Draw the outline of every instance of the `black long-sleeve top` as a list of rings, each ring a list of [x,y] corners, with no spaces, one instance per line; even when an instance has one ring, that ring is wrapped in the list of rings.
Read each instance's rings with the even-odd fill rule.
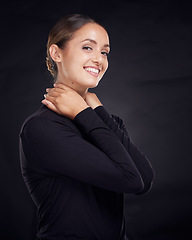
[[[151,186],[154,176],[153,168],[143,153],[134,146],[121,119],[112,115],[108,114],[104,107],[100,106],[95,109],[88,108],[79,113],[73,121],[50,110],[46,106],[42,106],[38,111],[27,119],[23,125],[20,135],[20,154],[22,174],[33,200],[37,206],[39,223],[38,228],[37,239],[42,240],[120,240],[126,240],[124,216],[124,193],[140,194],[149,190]]]

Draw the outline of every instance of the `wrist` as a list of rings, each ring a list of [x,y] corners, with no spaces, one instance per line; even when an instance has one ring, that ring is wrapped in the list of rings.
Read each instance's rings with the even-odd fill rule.
[[[92,109],[96,109],[96,108],[104,105],[100,104],[102,103],[98,104],[92,107]]]
[[[79,108],[75,110],[77,111],[74,111],[73,115],[73,119],[81,112],[90,107],[86,104],[84,105],[82,105],[78,107]]]

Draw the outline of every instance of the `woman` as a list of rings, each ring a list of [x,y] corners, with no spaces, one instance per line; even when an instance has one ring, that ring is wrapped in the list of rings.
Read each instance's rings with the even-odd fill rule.
[[[88,92],[88,89],[96,87],[108,67],[107,56],[110,50],[108,34],[104,28],[93,20],[85,16],[75,14],[64,17],[54,26],[49,35],[47,46],[47,65],[55,80],[54,88],[47,89],[42,107],[25,121],[20,134],[21,167],[23,176],[32,197],[38,209],[38,228],[37,239],[74,240],[80,239],[85,240],[126,240],[124,214],[124,193],[141,194],[146,192],[150,189],[154,176],[153,170],[148,160],[133,144],[121,119],[108,113],[96,95]]]

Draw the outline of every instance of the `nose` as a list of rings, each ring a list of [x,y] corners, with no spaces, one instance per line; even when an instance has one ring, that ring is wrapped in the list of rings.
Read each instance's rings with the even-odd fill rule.
[[[101,52],[97,51],[99,52],[95,52],[92,58],[92,62],[98,65],[102,64],[103,60],[103,58]]]

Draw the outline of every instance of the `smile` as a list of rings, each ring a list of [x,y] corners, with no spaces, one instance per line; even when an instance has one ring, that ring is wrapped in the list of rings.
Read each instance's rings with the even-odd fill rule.
[[[96,77],[98,77],[100,71],[101,70],[96,68],[90,67],[84,67],[85,71]]]

